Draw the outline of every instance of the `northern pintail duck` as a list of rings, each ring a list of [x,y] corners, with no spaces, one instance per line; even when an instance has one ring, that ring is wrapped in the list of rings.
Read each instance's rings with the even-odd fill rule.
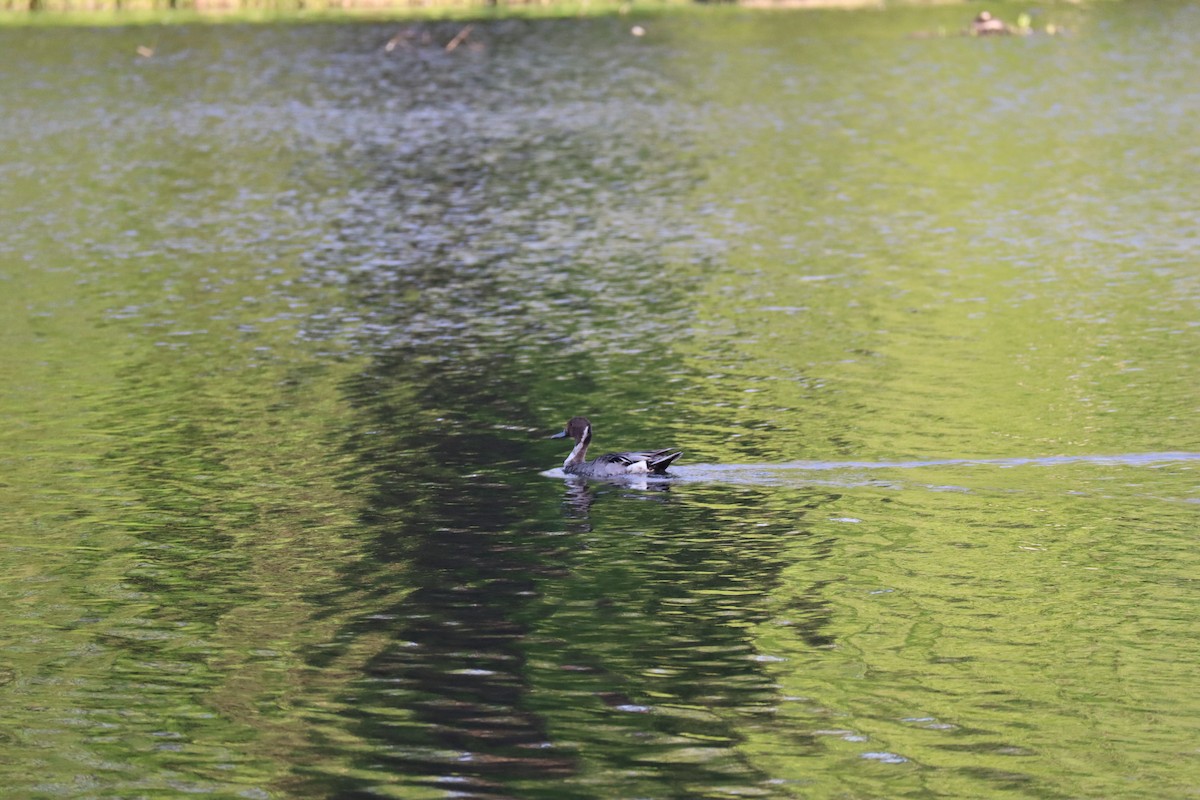
[[[590,461],[585,460],[587,449],[592,439],[592,425],[586,417],[578,416],[570,419],[565,430],[549,438],[572,438],[576,444],[562,465],[565,473],[587,477],[616,477],[628,475],[665,474],[667,467],[681,455],[682,451],[667,449],[652,451],[625,452],[605,454]]]

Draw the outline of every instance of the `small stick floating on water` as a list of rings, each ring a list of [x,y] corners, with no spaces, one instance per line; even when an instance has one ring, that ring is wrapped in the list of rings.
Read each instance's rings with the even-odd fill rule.
[[[473,24],[468,24],[460,30],[458,34],[454,38],[450,40],[445,47],[445,52],[451,52],[459,46],[467,37],[473,28]]]

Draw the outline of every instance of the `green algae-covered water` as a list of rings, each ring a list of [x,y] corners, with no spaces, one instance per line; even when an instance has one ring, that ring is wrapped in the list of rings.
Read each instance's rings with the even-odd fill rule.
[[[1066,32],[990,39],[952,36],[975,11],[966,7],[788,13],[723,10],[636,18],[480,22],[449,51],[461,22],[0,29],[5,74],[0,103],[0,786],[19,798],[849,798],[916,797],[1164,798],[1200,793],[1198,589],[1200,274],[1196,185],[1200,6],[1164,3],[992,9]],[[566,449],[543,439],[576,413],[591,417],[599,449],[677,446],[687,451],[671,483],[579,484],[552,477]]]

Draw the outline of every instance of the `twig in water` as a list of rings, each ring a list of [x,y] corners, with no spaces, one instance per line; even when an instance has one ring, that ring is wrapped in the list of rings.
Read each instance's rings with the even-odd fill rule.
[[[414,33],[410,28],[401,28],[394,36],[389,39],[384,48],[386,52],[391,52],[397,47],[409,48],[409,40],[413,37]]]
[[[456,36],[448,42],[445,48],[445,52],[451,52],[459,46],[467,37],[473,28],[473,24],[468,24],[460,30]]]

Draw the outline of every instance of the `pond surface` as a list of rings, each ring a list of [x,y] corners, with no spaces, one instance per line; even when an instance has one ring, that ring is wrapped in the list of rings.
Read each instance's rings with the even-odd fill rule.
[[[1198,400],[1200,5],[1162,3],[1050,8],[1032,16],[1067,33],[991,39],[921,35],[962,28],[973,8],[763,14],[723,10],[656,17],[480,22],[449,51],[461,23],[4,29],[0,112],[0,498],[0,782],[13,797],[484,798],[1179,797],[1200,792]],[[579,484],[552,477],[567,448],[544,439],[576,413],[591,417],[599,450],[677,446],[686,451],[672,483]]]

